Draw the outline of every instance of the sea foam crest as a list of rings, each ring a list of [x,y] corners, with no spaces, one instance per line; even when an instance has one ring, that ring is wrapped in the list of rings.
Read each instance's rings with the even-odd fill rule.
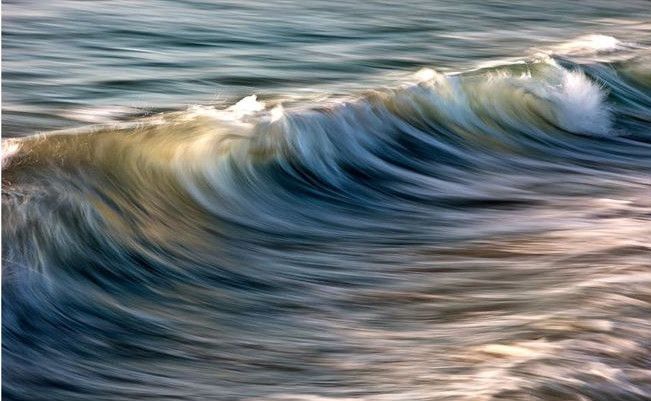
[[[21,147],[20,143],[14,140],[10,139],[6,139],[2,141],[1,154],[1,166],[2,168],[6,167],[10,163],[13,156],[17,154]]]
[[[252,115],[265,109],[265,105],[263,101],[258,101],[256,95],[251,95],[243,98],[233,105],[225,109],[221,109],[211,106],[194,105],[189,107],[187,111],[187,117],[190,119],[197,117],[206,117],[229,122],[240,122],[244,118]]]
[[[588,35],[582,36],[567,42],[556,46],[551,49],[553,53],[567,55],[573,55],[577,56],[605,52],[611,52],[625,47],[624,44],[614,37],[600,34],[592,34]]]
[[[425,83],[431,90],[427,101],[442,114],[439,118],[444,118],[467,128],[484,127],[482,120],[476,113],[489,113],[496,119],[510,118],[508,110],[513,109],[513,117],[526,118],[518,110],[523,104],[518,104],[521,94],[517,88],[525,88],[543,101],[536,106],[540,113],[554,120],[558,126],[573,133],[603,136],[612,132],[612,112],[606,101],[606,93],[603,88],[580,71],[570,71],[560,66],[550,57],[544,62],[550,66],[545,72],[532,77],[531,71],[521,72],[519,76],[513,76],[512,72],[505,69],[489,72],[479,81],[466,81],[463,76],[438,74],[435,70],[424,69],[415,74],[416,79]]]
[[[582,72],[563,70],[562,82],[551,95],[551,99],[555,105],[556,114],[558,121],[566,130],[577,133],[584,133],[596,135],[606,135],[611,132],[612,124],[611,111],[605,102],[605,92],[594,82],[588,79]]]

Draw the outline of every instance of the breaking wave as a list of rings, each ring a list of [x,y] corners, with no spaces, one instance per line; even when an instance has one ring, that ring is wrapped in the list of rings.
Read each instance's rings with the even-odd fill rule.
[[[589,36],[530,58],[456,74],[423,69],[402,86],[372,91],[344,100],[290,107],[249,96],[229,107],[197,106],[131,121],[3,141],[3,395],[17,399],[85,400],[90,399],[263,399],[308,400],[355,398],[373,400],[400,399],[508,400],[523,399],[644,399],[649,397],[649,264],[651,229],[651,76],[649,52],[609,37]]]

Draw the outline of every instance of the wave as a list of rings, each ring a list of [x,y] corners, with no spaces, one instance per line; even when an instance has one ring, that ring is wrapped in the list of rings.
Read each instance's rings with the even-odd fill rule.
[[[232,106],[222,109],[210,106],[191,105],[186,111],[165,113],[127,123],[97,126],[3,141],[7,148],[59,139],[44,139],[61,135],[75,134],[105,137],[111,130],[120,133],[131,129],[136,137],[139,130],[160,131],[160,139],[177,142],[182,148],[191,148],[194,141],[222,148],[238,145],[248,147],[250,152],[265,152],[258,147],[280,149],[291,145],[299,153],[321,147],[332,152],[333,147],[346,148],[359,141],[368,144],[383,140],[391,129],[395,135],[415,133],[430,136],[429,142],[447,137],[473,135],[476,141],[501,140],[508,137],[509,141],[520,142],[531,136],[550,137],[571,134],[594,136],[635,136],[639,134],[630,124],[646,124],[649,119],[649,70],[645,67],[648,53],[642,52],[624,62],[602,63],[578,63],[564,57],[571,55],[620,50],[626,46],[612,37],[591,35],[556,47],[558,52],[463,73],[441,74],[431,69],[423,69],[414,75],[415,82],[398,88],[371,92],[361,98],[342,101],[328,101],[320,106],[313,105],[287,110],[279,103],[269,108],[254,95],[244,98]],[[173,139],[174,129],[183,124],[194,125],[197,133],[186,132]],[[389,128],[372,128],[385,123]],[[294,141],[307,142],[300,145]]]
[[[193,221],[217,222],[280,238],[329,238],[343,230],[356,237],[361,229],[382,231],[393,213],[420,214],[424,207],[447,211],[455,205],[475,205],[505,197],[502,203],[538,202],[531,190],[559,172],[578,175],[577,182],[618,179],[635,185],[651,166],[651,140],[648,129],[651,118],[651,94],[639,66],[645,65],[643,57],[611,64],[596,63],[582,64],[563,58],[546,57],[460,74],[442,74],[430,69],[418,71],[413,82],[397,88],[371,92],[359,98],[304,108],[286,110],[279,104],[268,107],[253,94],[224,109],[194,105],[183,111],[166,113],[125,123],[3,141],[3,196],[14,221],[5,229],[7,238],[17,237],[27,226],[30,212],[40,216],[51,209],[41,202],[71,202],[92,229],[104,233],[106,225],[128,237],[157,215],[169,236],[168,221],[185,207],[195,216]],[[77,234],[72,232],[56,237],[43,233],[50,240],[71,245]],[[556,195],[576,194],[579,188],[560,188]],[[21,264],[41,266],[44,262],[31,259]],[[137,253],[148,252],[132,238]],[[59,220],[47,226],[64,227]],[[238,232],[231,227],[222,236]],[[447,226],[435,235],[446,235]],[[378,220],[377,213],[387,216]]]
[[[649,175],[651,171],[651,79],[647,51],[603,37],[592,37],[564,47],[571,49],[464,72],[445,74],[425,68],[401,86],[373,91],[347,99],[291,107],[249,96],[226,108],[201,105],[129,121],[3,141],[3,330],[4,394],[13,399],[39,398],[45,391],[52,399],[83,400],[102,392],[104,399],[150,398],[205,399],[206,394],[233,394],[234,399],[305,399],[376,394],[374,382],[403,383],[417,371],[430,379],[390,389],[395,398],[415,399],[443,393],[462,400],[471,384],[482,384],[472,395],[492,399],[527,397],[534,390],[539,394],[606,394],[601,398],[643,397],[643,370],[633,355],[647,343],[649,328],[643,325],[648,289],[633,287],[648,260]],[[603,385],[603,376],[619,368],[627,372]],[[628,330],[624,343],[611,329],[620,324]],[[341,394],[322,384],[333,383],[352,390]],[[457,375],[449,366],[458,366],[468,374]],[[603,51],[615,58],[603,62]]]

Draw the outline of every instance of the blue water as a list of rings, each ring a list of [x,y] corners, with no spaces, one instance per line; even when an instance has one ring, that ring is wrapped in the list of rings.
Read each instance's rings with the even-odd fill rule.
[[[399,5],[386,1],[355,2],[343,1],[274,1],[270,2],[228,1],[23,1],[3,2],[3,136],[14,136],[114,120],[197,104],[229,105],[251,94],[287,100],[349,94],[393,84],[386,74],[412,73],[425,66],[441,71],[460,71],[506,57],[526,57],[536,46],[541,48],[588,34],[611,35],[622,41],[649,42],[649,5],[647,1],[521,1],[515,6],[507,1],[405,1]]]
[[[4,1],[2,12],[2,397],[9,400],[99,400],[386,401],[651,400],[651,8],[647,1],[597,1],[337,2],[65,1]]]

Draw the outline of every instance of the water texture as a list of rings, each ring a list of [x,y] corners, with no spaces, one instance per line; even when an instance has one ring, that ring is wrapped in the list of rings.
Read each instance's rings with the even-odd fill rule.
[[[50,2],[3,2],[2,281],[2,396],[9,400],[115,400],[378,401],[651,400],[651,10],[645,1],[447,2],[214,2],[178,1]]]

